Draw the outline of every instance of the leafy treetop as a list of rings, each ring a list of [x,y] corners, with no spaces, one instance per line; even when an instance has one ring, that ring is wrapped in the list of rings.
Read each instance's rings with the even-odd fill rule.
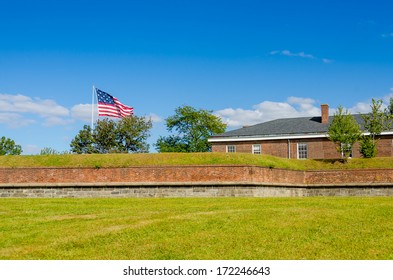
[[[98,120],[93,130],[87,124],[83,127],[71,142],[71,152],[79,154],[88,154],[99,153],[103,154],[108,153],[145,153],[149,151],[149,146],[146,139],[150,136],[150,130],[152,126],[152,121],[147,119],[144,117],[140,117],[133,115],[135,116],[125,117],[118,121],[114,121],[107,118],[102,120]]]
[[[333,120],[328,129],[328,138],[336,144],[336,149],[343,157],[347,159],[350,155],[352,146],[358,141],[361,135],[361,132],[359,124],[356,121],[353,116],[348,113],[348,110],[344,110],[342,106],[339,106],[336,112],[335,112]]]
[[[0,156],[3,155],[19,155],[22,153],[22,149],[20,145],[15,144],[14,140],[2,136],[0,139]]]
[[[226,124],[224,124],[220,118],[212,114],[212,111],[201,109],[198,110],[190,106],[184,106],[176,108],[174,115],[167,118],[166,121],[167,130],[175,134],[165,137],[160,137],[155,145],[159,152],[206,152],[211,151],[211,146],[208,142],[208,138],[214,134],[223,133],[226,128]]]

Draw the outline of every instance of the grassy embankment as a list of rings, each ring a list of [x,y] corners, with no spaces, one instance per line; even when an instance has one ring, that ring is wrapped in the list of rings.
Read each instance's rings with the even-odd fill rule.
[[[139,166],[186,165],[217,165],[221,164],[254,165],[272,168],[279,168],[299,170],[347,169],[370,168],[393,168],[393,157],[366,159],[350,159],[347,163],[343,163],[339,160],[300,160],[279,158],[265,155],[239,154],[213,153],[193,153],[189,154],[185,153],[165,153],[163,154],[121,154],[99,155],[60,155],[38,156],[4,156],[0,157],[0,167],[92,167],[116,167]]]
[[[389,259],[393,260],[393,200],[387,197],[373,198],[333,198],[316,197],[312,198],[228,198],[114,199],[1,199],[0,208],[0,259]]]
[[[353,198],[310,197],[306,198],[227,198],[119,199],[0,199],[0,259],[393,259],[393,199],[389,197]],[[50,156],[0,156],[0,167],[117,167],[144,165],[221,164],[247,164],[278,168],[287,168],[300,170],[319,169],[376,168],[393,168],[393,158],[355,159],[346,164],[335,161],[289,160],[266,156],[215,154],[156,154],[134,155],[72,155]]]

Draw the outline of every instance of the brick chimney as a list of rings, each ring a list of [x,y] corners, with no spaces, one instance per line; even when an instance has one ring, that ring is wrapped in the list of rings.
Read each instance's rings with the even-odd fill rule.
[[[321,104],[321,123],[323,124],[327,124],[329,121],[329,105],[327,104]]]

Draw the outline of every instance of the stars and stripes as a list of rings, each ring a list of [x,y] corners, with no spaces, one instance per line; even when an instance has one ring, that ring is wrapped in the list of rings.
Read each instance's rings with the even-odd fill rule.
[[[123,104],[116,98],[107,93],[96,88],[97,97],[98,101],[98,110],[99,116],[104,116],[115,117],[120,118],[133,115],[133,108],[125,105]]]

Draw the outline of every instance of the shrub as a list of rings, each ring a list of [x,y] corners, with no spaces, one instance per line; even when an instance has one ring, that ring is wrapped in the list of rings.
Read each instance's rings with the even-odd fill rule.
[[[373,141],[372,137],[368,136],[363,136],[360,141],[360,152],[363,156],[365,158],[372,158],[377,156],[377,142],[379,141],[375,140]]]

